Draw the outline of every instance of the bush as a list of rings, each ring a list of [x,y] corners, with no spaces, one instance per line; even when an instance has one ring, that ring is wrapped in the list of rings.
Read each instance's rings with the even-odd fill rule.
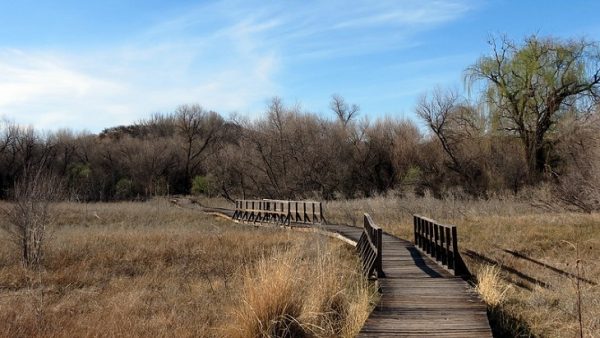
[[[207,176],[195,176],[193,180],[192,181],[192,186],[191,193],[194,195],[200,195],[202,194],[211,196],[214,191],[213,183],[211,178]]]
[[[115,190],[115,197],[118,199],[130,199],[133,195],[133,184],[132,180],[126,178],[122,178],[116,183]]]
[[[42,170],[27,168],[20,179],[15,182],[13,201],[9,206],[0,210],[6,217],[7,223],[0,223],[0,228],[8,234],[10,240],[20,249],[23,265],[29,268],[39,268],[43,258],[43,248],[46,238],[47,227],[50,222],[50,205],[52,201],[60,199],[61,184],[54,176],[50,176]]]

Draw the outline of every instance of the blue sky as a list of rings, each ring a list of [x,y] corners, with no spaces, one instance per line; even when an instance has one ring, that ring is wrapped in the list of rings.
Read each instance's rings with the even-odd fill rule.
[[[249,116],[259,116],[272,96],[280,96],[289,104],[300,103],[305,110],[328,115],[328,101],[335,92],[361,107],[361,116],[372,118],[385,115],[412,118],[418,96],[438,85],[462,88],[463,70],[489,49],[486,42],[490,34],[505,34],[516,40],[533,33],[561,37],[583,37],[600,41],[600,1],[537,1],[467,0],[435,1],[426,0],[370,1],[339,0],[323,1],[155,1],[108,0],[104,1],[0,1],[0,117],[44,129],[73,128],[96,132],[114,125],[132,123],[154,112],[171,112],[180,104],[197,103],[226,115],[233,112]]]

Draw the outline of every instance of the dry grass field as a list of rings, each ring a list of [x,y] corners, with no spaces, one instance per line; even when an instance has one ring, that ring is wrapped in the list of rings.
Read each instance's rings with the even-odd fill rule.
[[[313,234],[237,225],[191,210],[174,207],[162,199],[145,203],[57,204],[50,237],[46,242],[43,268],[38,271],[27,270],[21,266],[18,250],[0,233],[0,337],[68,337],[149,336],[228,337],[269,336],[291,334],[315,337],[354,336],[364,321],[376,296],[376,291],[361,277],[357,260],[351,249],[341,243]]]
[[[462,255],[470,270],[479,280],[478,289],[489,306],[495,333],[502,336],[578,337],[580,329],[579,308],[581,304],[581,324],[585,338],[600,336],[600,241],[600,214],[587,214],[558,211],[550,212],[533,206],[530,198],[498,197],[487,201],[476,200],[466,201],[449,198],[442,200],[426,197],[422,198],[410,197],[380,197],[367,199],[327,202],[325,208],[328,222],[360,225],[362,212],[369,212],[375,221],[387,231],[403,238],[412,240],[412,214],[420,214],[458,227],[459,245]]]

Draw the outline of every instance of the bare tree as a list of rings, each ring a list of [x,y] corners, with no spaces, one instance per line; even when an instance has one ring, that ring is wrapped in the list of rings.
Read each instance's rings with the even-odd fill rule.
[[[557,147],[561,157],[567,159],[561,166],[550,171],[556,183],[553,187],[553,198],[567,207],[586,212],[600,211],[600,114],[597,112],[585,118],[581,119],[574,117],[561,122],[561,142]]]
[[[8,222],[0,225],[2,230],[6,231],[11,239],[20,249],[24,267],[39,268],[43,258],[43,246],[46,238],[47,228],[50,221],[50,208],[51,202],[57,199],[61,190],[58,180],[45,172],[40,168],[27,167],[22,176],[14,185],[14,199],[8,207],[1,209]]]
[[[449,169],[461,177],[461,182],[469,193],[477,195],[485,191],[486,178],[482,169],[481,148],[480,144],[485,127],[485,123],[475,108],[461,101],[457,93],[451,90],[445,91],[437,88],[430,97],[423,96],[417,106],[417,115],[426,123],[440,143],[449,160],[446,165]]]
[[[175,118],[180,136],[183,138],[184,162],[185,183],[188,191],[191,186],[191,180],[205,159],[207,154],[214,150],[214,145],[221,140],[225,122],[221,116],[215,112],[209,111],[205,111],[200,105],[182,105],[177,109]]]
[[[341,123],[346,127],[350,121],[358,114],[360,110],[359,106],[355,104],[349,105],[342,96],[337,94],[333,94],[331,98],[330,104],[330,108],[336,115]]]
[[[457,108],[459,104],[459,99],[457,94],[453,91],[444,92],[438,88],[433,93],[430,98],[425,95],[421,97],[416,109],[417,115],[424,121],[439,140],[444,150],[452,162],[450,168],[458,172],[462,172],[462,164],[458,157],[455,140],[451,126],[450,128],[453,113]]]

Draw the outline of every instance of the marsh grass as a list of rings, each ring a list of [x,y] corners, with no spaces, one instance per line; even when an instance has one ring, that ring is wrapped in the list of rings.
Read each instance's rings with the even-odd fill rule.
[[[492,308],[500,306],[504,303],[509,294],[512,289],[512,286],[503,280],[501,276],[501,271],[499,267],[495,265],[482,265],[477,272],[477,283],[475,289],[484,301]]]
[[[255,228],[238,225],[191,210],[176,208],[164,199],[145,203],[74,204],[62,203],[54,206],[58,212],[49,229],[50,236],[45,248],[46,252],[41,270],[35,271],[23,268],[17,251],[0,235],[0,337],[144,336],[164,337],[169,336],[208,337],[229,336],[233,310],[243,307],[243,298],[254,292],[258,295],[270,295],[286,300],[288,295],[274,284],[254,290],[251,280],[260,277],[265,265],[285,278],[289,269],[288,252],[302,253],[303,259],[291,260],[300,265],[305,273],[301,280],[293,280],[293,286],[304,289],[321,284],[324,272],[315,271],[323,267],[318,264],[307,263],[310,257],[320,257],[315,252],[332,259],[328,266],[337,265],[339,269],[331,272],[344,274],[329,277],[339,282],[336,292],[345,295],[341,315],[331,322],[337,332],[350,332],[360,326],[373,298],[364,296],[369,285],[362,284],[354,256],[314,234],[299,233],[277,229]],[[326,328],[321,331],[306,330],[313,336],[333,336],[332,330]],[[332,302],[331,294],[323,294],[322,303]],[[308,323],[323,323],[319,320],[306,321],[301,315],[299,319]],[[310,307],[304,303],[298,303],[303,312]]]

